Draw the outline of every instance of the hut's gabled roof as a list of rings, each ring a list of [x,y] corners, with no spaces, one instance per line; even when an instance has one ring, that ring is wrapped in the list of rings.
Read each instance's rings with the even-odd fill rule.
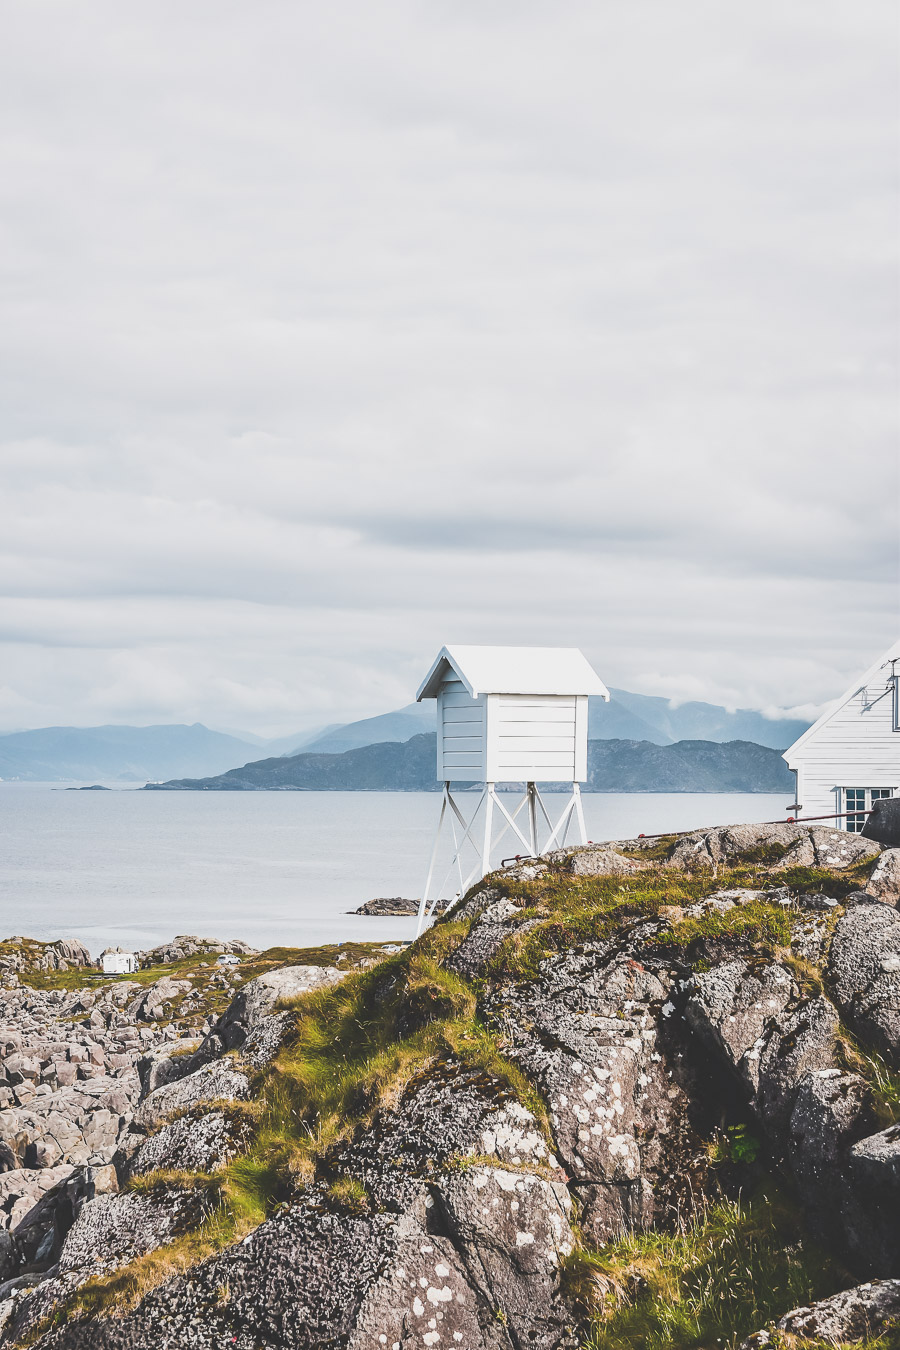
[[[609,701],[609,692],[578,648],[479,646],[454,646],[442,648],[417,693],[417,701],[436,697],[441,683],[452,669],[473,698],[484,693],[538,695],[595,695]]]
[[[828,721],[851,699],[863,689],[880,681],[886,686],[892,672],[887,668],[895,661],[900,667],[900,639],[897,640],[877,662],[873,665],[845,691],[843,695],[832,703],[813,725],[806,730],[782,755],[789,765],[794,754],[807,744]]]

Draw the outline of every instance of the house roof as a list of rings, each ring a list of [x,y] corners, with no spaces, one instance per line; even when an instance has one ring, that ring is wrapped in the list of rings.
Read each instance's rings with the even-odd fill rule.
[[[836,700],[832,703],[813,725],[806,730],[788,749],[784,751],[782,756],[790,765],[791,757],[816,735],[820,728],[824,726],[844,705],[864,688],[882,678],[886,680],[890,674],[883,669],[894,661],[900,662],[900,638],[881,657]]]
[[[609,692],[578,648],[475,646],[452,645],[441,649],[417,693],[417,701],[436,697],[442,681],[452,669],[473,698],[484,693],[563,695],[595,695],[609,701]]]

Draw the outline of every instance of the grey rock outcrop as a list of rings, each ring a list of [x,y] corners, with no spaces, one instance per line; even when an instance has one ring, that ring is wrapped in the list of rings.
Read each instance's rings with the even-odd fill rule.
[[[841,1292],[812,1305],[793,1309],[776,1322],[776,1329],[796,1338],[801,1346],[804,1342],[851,1344],[873,1340],[900,1321],[900,1279],[888,1279],[863,1284]],[[743,1342],[739,1350],[754,1350],[772,1344],[773,1336],[763,1331]]]
[[[851,1027],[873,1043],[895,1067],[900,1068],[900,912],[891,906],[877,902],[854,904],[837,922],[831,946],[827,973],[839,1008]]]
[[[346,973],[332,967],[304,965],[285,967],[256,977],[241,988],[220,1021],[216,1029],[226,1050],[241,1047],[263,1018],[271,1014],[279,1001],[289,1000],[317,989],[326,987],[344,978]]]
[[[132,1313],[101,1323],[78,1323],[43,1339],[47,1349],[65,1346],[67,1350],[128,1350],[137,1345],[210,1350],[229,1343],[245,1350],[261,1345],[302,1347],[341,1346],[354,1350],[383,1345],[464,1346],[471,1350],[512,1350],[513,1343],[495,1311],[473,1288],[456,1249],[447,1238],[430,1233],[416,1217],[393,1214],[362,1216],[329,1212],[313,1197],[262,1224],[245,1242],[153,1293]]]
[[[377,897],[364,903],[352,912],[356,914],[372,916],[397,916],[409,917],[417,915],[419,910],[420,900],[401,897]],[[432,912],[439,915],[443,913],[447,907],[448,903],[447,899],[438,899],[434,904]]]
[[[588,846],[573,849],[557,855],[550,855],[551,859],[559,857],[565,869],[573,875],[586,877],[597,876],[629,876],[642,870],[646,864],[630,859],[612,848],[596,846]]]
[[[779,1334],[854,1337],[885,1325],[900,1257],[900,1124],[884,1127],[891,1092],[880,1092],[872,1052],[892,1053],[897,910],[861,892],[847,895],[877,856],[855,836],[794,825],[703,830],[673,845],[687,874],[651,872],[668,846],[636,847],[594,846],[495,873],[448,917],[470,928],[438,928],[425,947],[390,961],[336,998],[318,997],[278,1013],[278,1002],[332,983],[340,971],[298,967],[247,983],[192,1054],[166,1054],[182,1027],[128,1062],[132,1083],[140,1066],[143,1100],[121,1112],[112,1172],[124,1190],[80,1197],[67,1218],[64,1201],[78,1166],[45,1192],[28,1251],[43,1251],[42,1283],[0,1295],[0,1346],[29,1330],[43,1350],[182,1350],[364,1349],[461,1346],[497,1350],[574,1350],[586,1334],[572,1281],[605,1278],[570,1260],[577,1238],[601,1246],[625,1235],[706,1219],[710,1198],[750,1193],[771,1172],[796,1197],[789,1223],[807,1227],[864,1286],[782,1316]],[[249,1146],[248,1173],[274,1159],[267,1220],[237,1242],[148,1292],[135,1307],[58,1325],[47,1318],[79,1280],[127,1261],[202,1220],[204,1203],[243,1175],[239,1165],[218,1184],[214,1175]],[[838,897],[804,893],[805,874],[770,877],[779,860],[793,855],[835,874],[814,884]],[[9,1045],[11,1091],[35,1092],[35,1059],[25,1041]],[[316,1078],[333,1053],[343,1115],[330,1118]],[[303,1063],[303,1034],[289,1063],[270,1062],[293,1027],[302,1033],[308,1018],[311,1062]],[[613,883],[595,887],[572,885],[579,856],[590,868]],[[269,1147],[269,1122],[287,1109],[294,1124]],[[20,1135],[10,1132],[0,1161],[19,1163]],[[728,873],[730,860],[749,854],[753,878]],[[258,1087],[266,1110],[239,1106]],[[455,1010],[478,1007],[477,1021],[468,1028]],[[163,1028],[153,1016],[142,1026],[157,1039]],[[643,896],[635,868],[653,882]]]
[[[510,1055],[547,1098],[558,1151],[583,1200],[582,1224],[593,1240],[604,1243],[631,1227],[642,1228],[669,1213],[680,1197],[679,1182],[689,1178],[682,1165],[696,1143],[686,1122],[685,1098],[665,1049],[665,1025],[675,1010],[668,971],[652,969],[630,954],[599,943],[577,955],[569,953],[543,961],[540,981],[501,990],[485,1004],[489,1016],[511,1041]],[[635,931],[637,950],[649,929]]]
[[[3,949],[0,953],[0,974],[7,976],[30,971],[43,972],[91,967],[93,963],[90,951],[80,940],[68,938],[50,942],[40,942],[23,937],[13,937],[5,940]]]
[[[188,1226],[195,1226],[205,1209],[201,1192],[166,1189],[158,1195],[131,1193],[102,1195],[84,1204],[63,1242],[59,1260],[59,1272],[64,1275],[79,1272],[94,1274],[107,1273],[135,1257],[152,1250]]]
[[[693,832],[678,839],[668,859],[669,865],[691,868],[717,866],[737,857],[756,854],[760,861],[783,868],[801,866],[828,868],[842,870],[859,863],[875,859],[881,851],[881,845],[862,836],[827,827],[798,824],[740,825]],[[628,841],[630,850],[640,841]]]
[[[242,956],[258,955],[257,949],[242,941],[234,940],[226,942],[204,939],[191,935],[182,935],[141,955],[143,965],[169,964],[197,955],[215,955],[227,953]]]
[[[149,1094],[134,1113],[134,1124],[141,1129],[152,1130],[167,1122],[174,1115],[204,1103],[239,1100],[246,1100],[250,1094],[250,1081],[247,1075],[233,1065],[232,1061],[225,1059],[203,1065],[185,1077],[165,1084]]]
[[[142,1141],[127,1161],[122,1160],[122,1170],[129,1179],[157,1171],[188,1171],[211,1173],[220,1170],[247,1142],[251,1132],[249,1124],[245,1117],[215,1110],[205,1113],[182,1116]]]
[[[447,962],[448,968],[457,974],[469,979],[480,977],[486,970],[492,958],[514,933],[527,931],[534,924],[522,920],[519,907],[505,897],[484,906],[480,911],[477,922]]]
[[[874,898],[895,907],[900,906],[900,848],[887,848],[881,855],[864,889]]]

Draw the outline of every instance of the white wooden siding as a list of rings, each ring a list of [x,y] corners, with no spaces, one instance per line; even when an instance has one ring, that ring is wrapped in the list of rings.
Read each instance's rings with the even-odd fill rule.
[[[796,750],[789,750],[785,756],[790,767],[798,771],[798,802],[802,804],[802,817],[839,812],[838,790],[849,787],[900,789],[900,732],[894,730],[893,696],[890,692],[879,698],[887,680],[882,679],[869,685],[868,702],[864,693],[856,693],[841,706]]]
[[[483,694],[473,699],[460,680],[450,675],[443,680],[438,691],[437,773],[439,780],[463,780],[495,782],[561,782],[584,781],[587,776],[587,696]]]
[[[485,698],[472,699],[460,680],[450,678],[443,681],[438,695],[437,742],[437,776],[440,782],[448,779],[480,781],[485,780]]]
[[[576,761],[576,697],[555,695],[498,695],[488,695],[487,710],[487,760],[489,781],[572,781],[575,775]]]

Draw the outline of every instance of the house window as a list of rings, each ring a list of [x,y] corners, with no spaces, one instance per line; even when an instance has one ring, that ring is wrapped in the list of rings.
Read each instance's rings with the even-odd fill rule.
[[[842,789],[843,801],[844,827],[851,832],[861,832],[866,819],[866,814],[871,808],[873,802],[878,799],[891,797],[894,793],[892,788],[848,788]]]

